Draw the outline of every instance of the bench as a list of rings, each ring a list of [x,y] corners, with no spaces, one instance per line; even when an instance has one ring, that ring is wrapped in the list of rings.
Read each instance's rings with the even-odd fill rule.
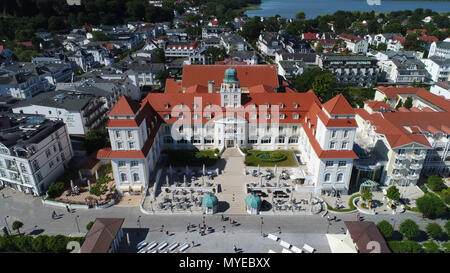
[[[168,248],[170,252],[171,251],[175,249],[177,247],[178,247],[179,244],[176,242],[172,243]]]
[[[155,241],[151,242],[147,247],[147,250],[150,250],[157,246],[159,244]]]
[[[165,248],[168,244],[165,240],[164,242],[163,242],[159,245],[158,250],[161,250]]]
[[[136,245],[137,249],[140,249],[147,245],[147,243],[144,239],[144,241],[142,241]]]
[[[294,253],[302,253],[302,250],[299,248],[295,246],[292,246],[291,249]]]
[[[293,252],[287,249],[283,248],[282,253],[293,253]]]
[[[269,249],[268,253],[276,253],[276,252],[270,249]]]
[[[184,252],[189,246],[189,244],[188,243],[184,243],[181,247],[180,245],[179,252]]]
[[[278,237],[274,235],[269,233],[267,237],[272,240],[277,241],[278,239]]]
[[[291,244],[287,242],[280,240],[280,244],[281,246],[287,248],[288,250],[291,246]]]
[[[315,250],[314,248],[306,244],[304,244],[303,249],[304,250],[309,253],[313,253]]]

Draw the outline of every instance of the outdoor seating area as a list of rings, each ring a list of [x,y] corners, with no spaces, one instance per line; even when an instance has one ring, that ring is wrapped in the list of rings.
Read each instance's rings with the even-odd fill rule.
[[[170,212],[177,211],[202,211],[202,199],[206,192],[202,191],[198,191],[181,189],[179,190],[172,190],[170,193],[163,196],[158,196],[155,200],[151,201],[151,210],[155,211],[166,211]]]

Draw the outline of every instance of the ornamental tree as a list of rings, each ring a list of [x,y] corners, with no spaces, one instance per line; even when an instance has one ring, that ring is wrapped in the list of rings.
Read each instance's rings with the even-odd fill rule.
[[[427,186],[432,190],[436,192],[439,192],[447,188],[441,177],[437,175],[432,175],[428,177],[427,182]]]
[[[386,240],[390,239],[393,235],[394,231],[393,227],[388,221],[384,220],[377,224],[377,228],[378,228],[380,232]]]
[[[416,238],[420,235],[420,231],[419,227],[413,220],[409,219],[407,219],[401,223],[399,227],[399,231],[407,238],[410,240],[412,240]]]
[[[19,235],[20,233],[20,228],[24,227],[23,226],[23,223],[19,221],[14,221],[12,225],[12,229],[15,230],[19,231],[18,232]]]
[[[392,186],[387,189],[386,197],[392,200],[397,201],[400,199],[400,193],[397,187],[396,186]]]
[[[443,238],[444,236],[444,232],[440,225],[434,222],[433,223],[429,223],[426,227],[426,232],[434,239],[438,240]]]

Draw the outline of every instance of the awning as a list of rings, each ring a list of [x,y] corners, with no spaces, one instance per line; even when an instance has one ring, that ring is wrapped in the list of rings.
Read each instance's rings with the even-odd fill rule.
[[[143,191],[142,190],[142,185],[138,184],[140,185],[132,185],[131,187],[132,191],[137,192]]]
[[[123,192],[126,191],[130,191],[130,187],[127,183],[127,185],[123,185],[119,186],[119,190]]]
[[[357,253],[357,251],[352,239],[351,238],[349,234],[326,234],[330,249],[332,253]]]

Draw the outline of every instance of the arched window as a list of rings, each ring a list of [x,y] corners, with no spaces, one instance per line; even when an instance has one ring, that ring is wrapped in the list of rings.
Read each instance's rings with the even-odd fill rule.
[[[140,179],[139,178],[139,174],[137,173],[133,173],[133,180],[134,182],[138,182]]]
[[[324,180],[325,182],[329,182],[330,180],[331,175],[328,173],[326,174],[325,175]]]
[[[337,175],[337,182],[342,182],[343,180],[343,175],[344,174],[340,173]]]
[[[121,182],[127,182],[127,175],[125,173],[121,173],[120,175],[121,179]]]

